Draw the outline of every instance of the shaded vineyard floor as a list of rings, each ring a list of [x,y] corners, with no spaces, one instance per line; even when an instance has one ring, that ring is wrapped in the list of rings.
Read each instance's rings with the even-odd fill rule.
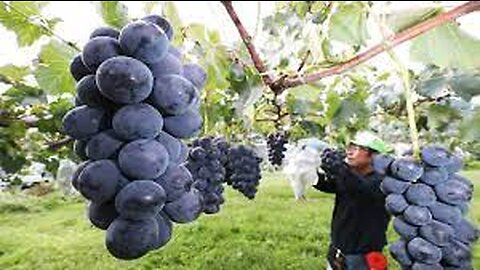
[[[211,216],[202,215],[196,222],[175,227],[172,240],[163,249],[151,252],[140,259],[132,261],[120,261],[111,257],[104,247],[104,232],[92,227],[85,217],[85,203],[80,199],[62,200],[57,194],[41,198],[29,198],[0,195],[0,269],[34,269],[38,270],[71,269],[207,269],[211,270],[222,269],[236,270],[251,269],[324,269],[326,248],[328,244],[331,211],[333,206],[333,197],[316,191],[310,188],[307,194],[308,202],[296,202],[289,184],[281,174],[265,172],[259,192],[255,201],[249,201],[228,187],[226,193],[226,202],[219,214]],[[480,225],[480,192],[477,188],[469,216]],[[474,269],[480,269],[480,245],[476,244],[474,255]],[[480,171],[464,173],[472,180],[480,181]],[[390,228],[389,239],[393,241],[396,237]],[[391,269],[399,269],[396,264],[390,259]]]

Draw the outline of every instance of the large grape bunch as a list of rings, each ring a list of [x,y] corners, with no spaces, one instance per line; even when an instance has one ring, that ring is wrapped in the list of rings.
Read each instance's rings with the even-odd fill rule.
[[[396,159],[385,157],[379,157],[375,162],[375,168],[380,172],[385,172],[386,176],[381,185],[381,189],[386,195],[386,208],[394,217],[393,226],[400,239],[388,246],[392,255],[404,269],[472,269],[472,244],[479,238],[479,230],[465,217],[473,192],[473,186],[471,182],[458,174],[463,165],[462,160],[441,147],[435,146],[425,146],[421,152],[421,161],[417,162],[410,158],[404,157]]]
[[[286,133],[284,132],[276,132],[274,133],[270,133],[267,137],[267,143],[268,157],[271,164],[275,166],[281,166],[282,164],[283,159],[285,156],[284,152],[287,150],[285,146],[285,145],[288,141],[288,137]]]
[[[107,27],[97,28],[91,35],[82,52],[73,58],[70,67],[71,74],[77,82],[75,102],[76,106],[64,116],[62,131],[75,140],[74,151],[85,162],[80,165],[72,179],[73,186],[89,201],[88,216],[92,224],[98,228],[106,231],[106,248],[115,257],[128,260],[139,258],[152,250],[160,248],[168,243],[172,234],[172,223],[186,223],[197,219],[203,210],[203,198],[200,192],[192,186],[193,180],[189,171],[184,165],[189,149],[181,140],[195,136],[201,128],[202,120],[199,110],[199,94],[206,81],[206,73],[199,65],[183,63],[181,52],[170,44],[173,33],[172,27],[168,21],[158,15],[152,15],[128,24],[120,30]]]
[[[204,205],[203,212],[206,214],[214,214],[220,212],[220,206],[225,202],[223,195],[224,190],[223,183],[225,179],[225,164],[228,152],[228,144],[223,138],[219,137],[215,138],[211,137],[205,137],[193,141],[185,166],[189,169],[193,177],[194,187],[200,191],[204,199]]]
[[[235,145],[230,148],[228,155],[228,160],[226,166],[226,183],[242,193],[245,196],[250,199],[254,199],[257,192],[261,177],[260,164],[262,160],[252,149],[244,145]]]

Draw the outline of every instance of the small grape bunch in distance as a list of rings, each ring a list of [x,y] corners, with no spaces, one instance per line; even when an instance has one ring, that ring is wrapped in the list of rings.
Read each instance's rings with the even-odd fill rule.
[[[224,151],[224,147],[228,147],[228,143],[223,139],[219,137],[215,138],[211,137],[206,137],[194,140],[185,165],[192,174],[194,182],[194,187],[200,191],[203,197],[203,212],[206,214],[214,214],[220,212],[220,206],[225,202],[223,195],[224,189],[223,184],[225,180],[226,171],[224,166],[228,151]]]
[[[252,149],[244,145],[235,145],[230,148],[228,156],[228,161],[226,167],[226,183],[242,193],[245,196],[250,199],[255,198],[261,178],[261,173],[260,164],[262,160]]]
[[[282,131],[276,131],[278,132],[270,133],[267,137],[267,143],[268,157],[271,164],[275,166],[281,166],[282,164],[283,159],[285,156],[284,152],[287,150],[285,146],[285,145],[288,141],[288,135],[286,132]]]

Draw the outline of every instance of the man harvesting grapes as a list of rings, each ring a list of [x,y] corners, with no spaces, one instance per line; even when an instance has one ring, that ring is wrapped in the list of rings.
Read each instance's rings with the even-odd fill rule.
[[[385,208],[385,197],[379,187],[384,176],[374,171],[372,161],[375,154],[387,151],[387,146],[379,138],[368,132],[359,132],[349,144],[345,153],[329,149],[325,150],[322,155],[322,168],[324,172],[318,173],[319,178],[314,188],[324,192],[335,194],[335,203],[331,226],[331,241],[327,257],[328,261],[328,269],[353,269],[357,270],[368,269],[374,269],[379,270],[388,268],[386,258],[381,252],[387,243],[386,232],[390,217]]]

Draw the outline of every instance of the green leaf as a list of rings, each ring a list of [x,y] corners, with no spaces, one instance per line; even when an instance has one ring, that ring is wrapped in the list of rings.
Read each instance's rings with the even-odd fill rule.
[[[6,153],[5,155],[1,155],[0,158],[0,166],[4,169],[6,173],[15,173],[21,169],[26,163],[27,165],[27,161],[26,157],[25,157],[20,154],[15,154],[15,151],[2,151],[2,153]]]
[[[124,4],[119,1],[101,1],[99,4],[99,12],[102,18],[106,24],[115,28],[120,29],[127,24],[130,20],[128,14],[128,8]]]
[[[164,3],[162,12],[164,17],[170,22],[173,27],[181,28],[182,26],[182,22],[179,15],[178,11],[174,2],[170,1]]]
[[[448,105],[440,104],[431,104],[427,109],[428,124],[430,128],[433,128],[441,131],[446,129],[450,123],[454,120],[462,119],[459,112],[455,109]]]
[[[205,42],[206,40],[206,30],[205,26],[201,24],[194,23],[187,26],[186,30],[188,37],[200,42]]]
[[[480,67],[480,41],[476,39],[464,32],[455,23],[446,23],[446,24],[439,26],[420,36],[414,39],[410,49],[410,53],[413,60],[421,62],[425,64],[433,64],[440,67],[467,69],[474,69]]]
[[[183,35],[181,34],[183,29],[183,24],[180,18],[178,11],[174,2],[170,1],[166,2],[164,2],[162,8],[162,16],[166,18],[170,23],[173,28],[174,32],[174,37],[173,35],[172,43],[174,46],[178,46],[182,44],[183,42]]]
[[[155,9],[160,3],[159,1],[146,1],[143,9],[145,14],[149,15],[152,14]]]
[[[304,85],[293,88],[288,91],[287,100],[287,107],[289,112],[297,115],[301,115],[305,116],[310,113],[316,114],[315,113],[323,111],[324,106],[320,98],[320,94],[325,88],[312,85]]]
[[[208,41],[211,45],[215,45],[220,43],[220,33],[218,31],[212,30],[208,30],[207,33]]]
[[[50,105],[49,110],[52,115],[60,118],[64,116],[68,111],[74,107],[74,105],[71,101],[70,99],[62,98],[59,99],[49,104]]]
[[[308,3],[305,1],[292,1],[291,4],[297,16],[301,19],[305,19],[305,17],[308,11],[309,7],[309,3]]]
[[[314,16],[312,20],[313,23],[317,24],[321,24],[327,19],[329,14],[331,11],[332,5],[327,5],[322,1],[313,1],[313,3],[310,9]]]
[[[480,139],[480,108],[477,108],[473,115],[463,121],[460,127],[460,132],[462,139],[466,140],[475,141],[479,141]]]
[[[366,39],[368,39],[367,24],[367,15],[368,13],[365,5],[360,2],[355,2],[353,3],[340,5],[335,13],[332,15],[329,26],[329,37],[335,40],[344,42],[351,45],[365,45]]]
[[[415,91],[419,94],[426,97],[432,97],[434,98],[439,96],[443,93],[447,86],[447,77],[440,74],[438,76],[423,80],[418,82],[416,86]]]
[[[459,96],[466,100],[466,101],[470,101],[472,97],[480,95],[480,74],[455,74],[450,80],[451,89]]]
[[[51,94],[74,93],[75,91],[75,82],[69,71],[69,63],[76,53],[73,49],[62,43],[51,41],[51,42],[43,46],[39,55],[39,63],[35,71],[35,77],[40,87]]]
[[[348,97],[341,101],[340,105],[333,115],[332,124],[335,126],[339,127],[343,126],[348,125],[349,121],[354,117],[359,118],[363,118],[367,115],[369,111],[365,105],[365,103],[358,100],[351,96],[352,97]]]
[[[12,87],[6,91],[3,95],[10,98],[18,103],[26,103],[30,104],[37,103],[46,102],[46,98],[45,98],[43,90],[38,88],[22,84],[20,84],[13,87]]]
[[[22,47],[31,45],[41,37],[45,35],[51,37],[51,33],[42,26],[41,21],[47,25],[52,30],[56,24],[61,20],[57,18],[49,19],[42,18],[41,11],[46,4],[47,3],[42,3],[30,1],[10,1],[8,5],[4,0],[0,4],[0,23],[7,29],[16,33],[18,46]]]
[[[327,110],[325,114],[325,118],[327,122],[331,122],[333,119],[337,110],[338,110],[341,104],[341,96],[335,91],[332,90],[327,93],[326,103],[327,105]]]
[[[46,133],[53,133],[57,132],[61,129],[63,116],[70,110],[74,107],[70,99],[60,98],[55,101],[49,104],[48,111],[48,117],[44,117],[38,121],[38,125],[39,131]]]
[[[236,110],[237,116],[241,117],[245,116],[245,112],[249,109],[253,108],[253,104],[258,101],[261,97],[263,93],[263,91],[262,87],[249,87],[243,91],[239,96],[238,100],[235,102],[234,106]]]
[[[412,8],[399,12],[395,12],[387,16],[386,24],[396,33],[400,32],[411,27],[429,19],[436,16],[441,13],[443,9],[438,7],[422,7],[420,8],[416,7]]]
[[[30,73],[30,70],[28,66],[19,66],[11,65],[12,64],[1,67],[0,68],[0,76],[4,76],[8,79],[14,82],[18,82],[23,80],[24,77]]]
[[[2,153],[0,156],[0,166],[8,173],[14,173],[21,169],[28,161],[25,156],[25,153],[21,151],[20,139],[25,137],[26,132],[26,128],[25,124],[21,121],[13,121],[8,127],[4,128],[0,128],[0,153]]]

